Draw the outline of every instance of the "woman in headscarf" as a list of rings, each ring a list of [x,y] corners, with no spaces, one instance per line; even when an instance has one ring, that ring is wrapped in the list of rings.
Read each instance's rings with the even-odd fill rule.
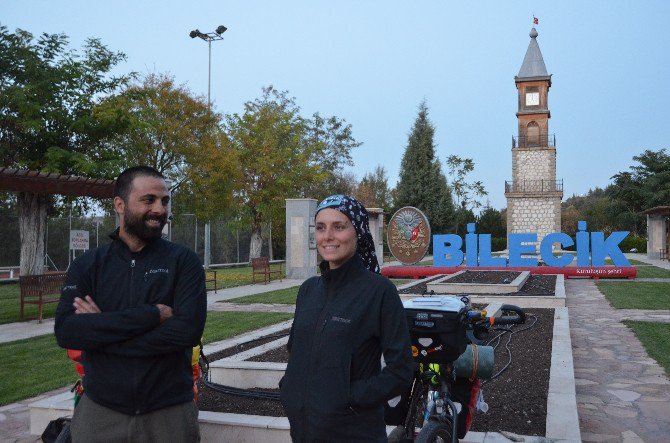
[[[290,354],[286,372],[281,384],[281,401],[291,424],[291,436],[294,442],[356,442],[360,441],[385,442],[384,404],[409,388],[413,373],[413,362],[404,310],[395,286],[386,278],[380,275],[366,209],[355,198],[342,195],[334,195],[323,200],[317,208],[315,220],[317,249],[322,257],[321,274],[304,282],[298,293],[295,316],[288,344]],[[382,354],[386,365],[380,367]]]

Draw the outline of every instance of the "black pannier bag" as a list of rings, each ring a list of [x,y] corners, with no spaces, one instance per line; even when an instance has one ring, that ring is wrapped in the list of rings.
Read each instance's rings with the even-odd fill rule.
[[[423,297],[405,301],[404,305],[412,346],[412,352],[416,362],[423,363],[443,363],[455,361],[465,350],[467,345],[466,332],[466,322],[467,310],[465,305],[459,298],[445,296],[443,297]]]

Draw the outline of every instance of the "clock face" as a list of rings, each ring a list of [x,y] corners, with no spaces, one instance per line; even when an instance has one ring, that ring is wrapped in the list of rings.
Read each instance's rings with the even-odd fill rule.
[[[530,92],[526,93],[526,106],[538,106],[539,104],[539,92]]]

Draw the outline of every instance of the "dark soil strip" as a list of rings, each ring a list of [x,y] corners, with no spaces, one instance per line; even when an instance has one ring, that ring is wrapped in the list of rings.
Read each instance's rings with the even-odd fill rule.
[[[555,296],[556,275],[531,275],[518,292],[503,294],[492,294],[490,295],[505,296]],[[426,291],[427,285],[423,281],[409,288],[399,290],[399,294],[422,294]],[[480,279],[476,280],[473,280],[468,283],[485,283],[487,282]],[[480,273],[487,272],[485,271],[480,271]]]
[[[514,334],[509,347],[512,353],[512,364],[500,377],[484,384],[482,388],[485,400],[489,406],[488,414],[476,413],[471,431],[508,431],[523,435],[545,435],[546,409],[552,346],[553,326],[553,309],[527,309],[529,316],[526,325],[514,327],[518,330],[526,328],[533,323],[533,314],[539,321],[531,328]],[[285,416],[279,401],[257,400],[222,394],[211,390],[201,385],[201,391],[198,406],[202,410],[273,416]],[[285,346],[281,347],[253,358],[254,361],[265,361],[286,362],[288,357]],[[495,353],[496,371],[503,367],[509,360],[505,345],[508,333],[503,338]]]
[[[447,280],[450,283],[473,283],[496,284],[508,284],[510,283],[521,274],[521,272],[515,271],[475,271],[467,270],[462,273]]]
[[[207,345],[204,346],[204,352],[210,362],[214,361],[234,355],[244,351],[278,339],[285,335],[289,335],[290,328],[273,333],[270,335],[262,337],[257,340],[245,343],[242,343],[233,347],[222,350],[211,354],[207,353]]]

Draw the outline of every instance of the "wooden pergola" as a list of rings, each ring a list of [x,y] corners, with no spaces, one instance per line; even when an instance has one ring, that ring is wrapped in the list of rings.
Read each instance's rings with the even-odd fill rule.
[[[76,176],[20,169],[0,168],[0,191],[25,192],[37,194],[55,194],[69,196],[85,196],[97,198],[112,198],[115,182],[114,180],[95,179]]]

